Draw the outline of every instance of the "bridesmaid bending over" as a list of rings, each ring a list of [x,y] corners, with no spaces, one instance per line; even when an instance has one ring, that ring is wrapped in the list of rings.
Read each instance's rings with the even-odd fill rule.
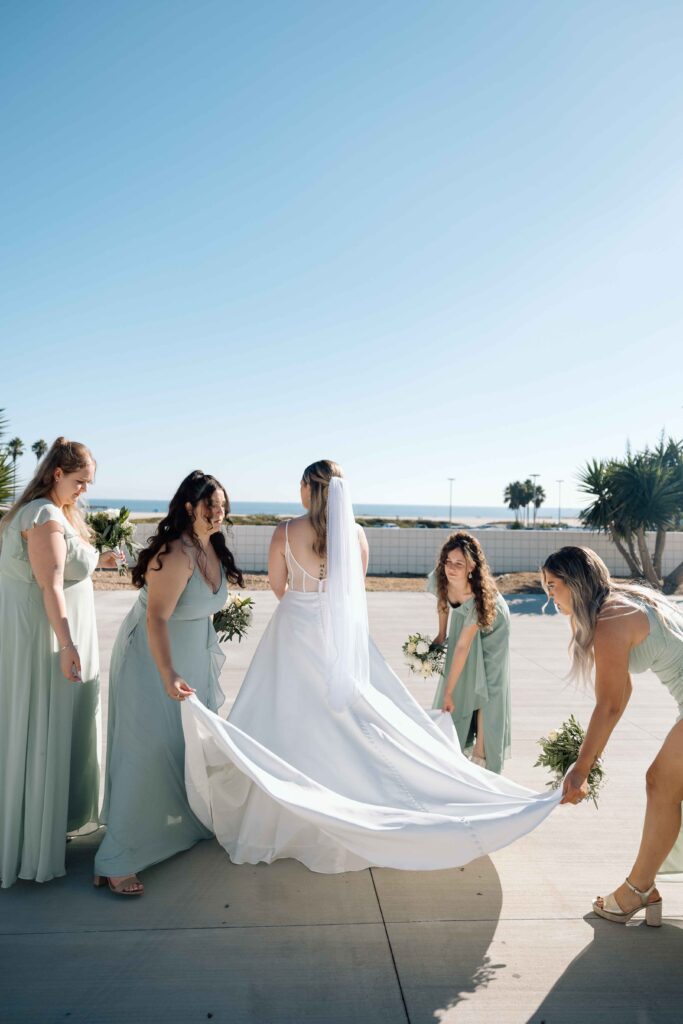
[[[98,820],[99,780],[98,737],[99,697],[99,662],[91,572],[97,567],[115,567],[115,554],[98,555],[77,502],[94,478],[95,462],[86,445],[60,438],[53,443],[22,495],[5,515],[0,530],[0,876],[5,889],[18,878],[43,882],[65,875],[66,834]]]
[[[463,752],[472,749],[471,761],[499,774],[510,751],[509,610],[492,577],[481,545],[471,534],[460,531],[451,536],[441,550],[436,568],[428,577],[428,590],[437,596],[438,631],[434,644],[442,644],[446,639],[448,628],[448,643],[444,671],[436,692],[433,706],[451,714]]]
[[[616,923],[626,923],[635,914],[645,908],[647,925],[661,925],[662,901],[655,886],[655,874],[683,874],[683,834],[681,830],[681,804],[683,800],[683,613],[659,594],[642,586],[614,582],[604,562],[589,548],[566,546],[548,557],[542,569],[543,585],[559,611],[570,618],[572,636],[569,649],[572,660],[571,675],[594,684],[596,704],[575,766],[565,779],[562,803],[577,803],[587,796],[587,776],[596,758],[601,755],[632,694],[631,674],[652,670],[671,693],[678,706],[678,718],[646,774],[647,805],[640,848],[634,864],[622,885],[605,898],[598,897],[592,906],[596,914]]]
[[[95,886],[107,883],[114,893],[129,896],[143,894],[138,872],[177,853],[212,835],[195,816],[187,801],[184,777],[184,743],[179,703],[193,693],[213,712],[224,702],[218,679],[223,659],[212,624],[212,615],[225,605],[228,580],[243,586],[243,579],[222,533],[229,507],[226,490],[215,477],[194,470],[182,481],[157,529],[142,552],[132,572],[133,582],[140,590],[139,598],[121,625],[112,652],[109,689],[107,768],[103,819],[108,828],[95,860]]]

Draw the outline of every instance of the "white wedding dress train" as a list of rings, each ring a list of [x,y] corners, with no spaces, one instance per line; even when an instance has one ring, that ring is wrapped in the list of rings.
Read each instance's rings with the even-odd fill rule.
[[[329,663],[325,654],[328,593],[315,580],[316,591],[287,590],[265,631],[227,722],[192,697],[181,704],[186,747],[186,785],[190,804],[197,817],[212,831],[235,863],[269,862],[292,857],[316,872],[331,873],[381,866],[417,871],[459,866],[509,844],[538,826],[559,802],[560,790],[540,794],[471,764],[419,706],[369,640],[369,682],[342,711],[332,711],[328,697]]]

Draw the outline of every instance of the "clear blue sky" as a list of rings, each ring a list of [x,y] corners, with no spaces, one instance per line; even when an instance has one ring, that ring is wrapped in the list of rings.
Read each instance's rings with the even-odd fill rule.
[[[378,0],[311,2],[5,0],[0,6],[0,282],[1,406],[25,444],[62,433],[90,444],[100,464],[94,496],[165,497],[190,468],[200,467],[224,478],[233,499],[294,500],[303,465],[321,456],[340,460],[360,501],[447,502],[450,475],[456,504],[499,504],[505,483],[537,471],[553,503],[558,476],[565,479],[563,502],[579,505],[572,478],[585,459],[656,441],[661,428],[683,437],[683,288],[683,4],[658,0],[382,2]],[[20,463],[25,478],[35,465],[31,454]]]

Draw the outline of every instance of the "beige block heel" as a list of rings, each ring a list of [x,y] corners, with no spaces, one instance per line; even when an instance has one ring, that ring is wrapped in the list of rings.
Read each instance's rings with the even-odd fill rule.
[[[662,924],[662,910],[663,902],[661,897],[655,901],[648,902],[648,898],[656,886],[654,882],[647,890],[642,891],[635,888],[627,877],[624,882],[630,890],[639,897],[642,905],[627,912],[623,911],[619,906],[613,893],[604,898],[602,907],[594,900],[593,909],[598,916],[615,923],[626,924],[636,914],[645,909],[646,925],[659,928]]]

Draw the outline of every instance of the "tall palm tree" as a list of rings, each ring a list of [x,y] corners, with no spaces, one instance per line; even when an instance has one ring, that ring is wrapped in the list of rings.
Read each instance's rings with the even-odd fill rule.
[[[504,491],[504,500],[507,506],[515,512],[515,521],[519,523],[519,511],[523,496],[523,486],[519,481],[515,481],[508,484]]]
[[[546,494],[542,486],[538,485],[534,488],[533,506],[534,504],[533,519],[534,527],[536,524],[536,519],[537,511],[542,505],[546,499]]]
[[[7,453],[0,443],[0,504],[4,504],[8,503],[12,495],[11,471]],[[4,409],[0,409],[0,442],[4,434],[7,426],[7,421],[4,415]]]
[[[7,451],[12,461],[13,471],[13,499],[16,500],[17,481],[16,476],[16,466],[17,458],[24,454],[24,443],[20,438],[16,437],[7,442]]]
[[[31,447],[32,452],[35,454],[37,461],[40,461],[46,453],[48,449],[48,445],[43,439],[39,439],[32,444]]]

